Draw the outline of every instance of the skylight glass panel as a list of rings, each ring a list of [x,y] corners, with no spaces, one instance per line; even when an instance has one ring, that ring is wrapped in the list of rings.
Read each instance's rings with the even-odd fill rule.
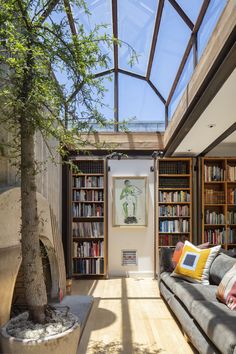
[[[103,76],[102,80],[102,84],[105,90],[102,97],[98,95],[96,90],[94,89],[92,93],[92,101],[89,101],[88,104],[92,103],[92,104],[103,117],[106,121],[106,125],[104,126],[97,123],[93,116],[89,113],[87,108],[83,101],[80,102],[77,107],[77,112],[78,116],[81,121],[89,120],[90,124],[93,129],[101,131],[114,130],[113,122],[114,120],[114,74]]]
[[[119,74],[119,122],[127,121],[127,126],[130,130],[135,131],[157,131],[164,130],[165,112],[165,107],[164,105],[145,80],[136,79],[127,75]]]
[[[183,10],[193,23],[195,23],[197,19],[201,9],[202,3],[203,5],[203,0],[177,0],[177,2]]]
[[[158,0],[118,0],[118,37],[123,43],[119,49],[119,67],[129,71],[133,71],[142,75],[146,74],[147,67],[151,45],[155,20],[158,3]],[[129,46],[131,46],[135,51],[138,57],[138,61],[136,61],[132,67],[129,65],[131,51]]]
[[[174,113],[187,86],[191,78],[194,69],[193,62],[193,50],[191,50],[181,75],[173,96],[168,107],[169,118],[172,118]]]
[[[167,98],[176,75],[181,61],[191,34],[191,32],[189,28],[168,1],[165,1],[157,42],[151,73],[151,80],[163,96]]]
[[[83,25],[85,30],[86,34],[89,34],[91,30],[95,30],[96,26],[100,26],[98,32],[98,37],[102,37],[105,33],[111,40],[113,34],[112,21],[111,0],[87,0],[86,4],[90,14],[87,14],[84,9],[78,8],[74,6],[73,9],[73,15],[77,23]],[[107,44],[100,40],[99,45],[103,54],[108,54],[110,61],[108,68],[113,68],[113,45],[112,40]],[[96,73],[106,70],[106,68],[98,65],[94,71]]]
[[[218,20],[227,2],[227,0],[211,0],[206,13],[197,35],[198,43],[198,59],[200,59],[205,48],[217,23]]]

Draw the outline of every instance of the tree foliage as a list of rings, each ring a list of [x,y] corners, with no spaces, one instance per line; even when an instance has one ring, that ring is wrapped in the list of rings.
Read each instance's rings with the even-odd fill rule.
[[[92,122],[103,126],[107,123],[100,111],[104,94],[104,87],[102,79],[93,75],[97,67],[108,68],[110,57],[100,49],[102,42],[108,50],[109,46],[113,46],[114,39],[107,36],[101,28],[106,28],[106,24],[95,27],[88,33],[80,22],[79,13],[85,12],[89,15],[85,2],[78,0],[68,1],[42,0],[3,0],[0,7],[0,29],[1,49],[0,53],[1,83],[0,97],[1,105],[0,109],[1,119],[15,128],[18,123],[23,109],[33,129],[40,131],[46,139],[50,134],[63,143],[61,146],[75,142],[82,146],[85,142],[81,137],[80,132],[87,131],[93,127]],[[74,31],[69,20],[72,15],[72,8],[77,12],[78,16],[73,16],[74,24]],[[57,80],[56,76],[62,78],[63,83]],[[29,94],[26,98],[26,90]]]

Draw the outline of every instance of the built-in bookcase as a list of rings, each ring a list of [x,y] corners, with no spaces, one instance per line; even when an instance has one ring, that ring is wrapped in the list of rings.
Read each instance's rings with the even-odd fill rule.
[[[157,243],[159,247],[174,247],[179,240],[183,241],[187,240],[192,241],[192,160],[189,158],[166,158],[158,160],[158,209],[157,207],[158,215],[158,238]]]
[[[236,158],[214,158],[202,158],[202,242],[209,242],[213,245],[220,244],[227,249],[236,247]]]
[[[72,261],[72,277],[91,276],[106,276],[106,253],[107,243],[105,222],[106,214],[106,190],[105,161],[102,159],[73,160],[74,167],[72,168],[71,179],[71,219]]]

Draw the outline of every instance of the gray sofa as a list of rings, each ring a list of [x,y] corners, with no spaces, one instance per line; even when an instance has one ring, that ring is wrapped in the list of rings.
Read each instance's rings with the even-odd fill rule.
[[[236,261],[236,259],[222,253],[217,256],[213,262],[210,269],[210,285],[194,284],[181,279],[170,276],[171,264],[170,262],[172,249],[166,248],[162,248],[160,256],[160,272],[159,283],[160,293],[178,319],[181,325],[183,330],[197,350],[202,354],[220,353],[227,354],[236,354],[236,311],[232,311],[224,304],[219,302],[216,298],[216,291],[217,287],[224,275],[233,265]]]

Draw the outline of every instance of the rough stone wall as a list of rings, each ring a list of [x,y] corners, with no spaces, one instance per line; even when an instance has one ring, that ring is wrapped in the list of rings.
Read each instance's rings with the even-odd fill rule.
[[[37,191],[43,195],[48,201],[57,220],[60,233],[61,233],[61,192],[62,188],[61,167],[61,160],[56,152],[57,142],[52,139],[46,145],[40,133],[37,133],[35,139],[35,151],[36,159],[39,163],[40,171],[37,176]],[[11,142],[11,135],[0,125],[0,192],[10,188],[15,187],[20,185],[20,177],[17,168],[14,164],[15,160],[9,158],[10,153],[8,148],[3,148],[1,143]],[[50,151],[56,156],[56,163],[52,162]]]

